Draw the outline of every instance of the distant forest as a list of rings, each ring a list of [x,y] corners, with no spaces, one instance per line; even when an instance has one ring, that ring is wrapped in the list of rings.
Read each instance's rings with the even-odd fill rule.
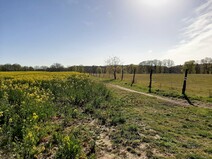
[[[115,68],[117,73],[121,73],[122,72],[132,74],[135,68],[137,74],[143,74],[148,73],[152,70],[156,73],[175,73],[177,74],[182,73],[187,69],[190,74],[212,74],[212,58],[207,57],[199,61],[190,60],[185,62],[184,65],[174,65],[174,61],[169,59],[165,60],[153,60],[143,61],[141,62],[137,65],[132,64],[128,65],[122,65],[119,59],[118,58],[118,63],[117,61],[109,62],[104,66],[84,66],[82,65],[65,67],[61,64],[59,63],[55,63],[50,66],[51,67],[45,66],[37,66],[33,67],[29,66],[22,66],[19,64],[6,64],[0,65],[0,71],[53,71],[75,71],[85,73],[95,74],[112,73]]]

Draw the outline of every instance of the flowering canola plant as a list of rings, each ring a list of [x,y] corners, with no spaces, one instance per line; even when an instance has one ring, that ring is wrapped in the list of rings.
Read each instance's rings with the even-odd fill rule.
[[[67,100],[73,102],[73,104],[78,103],[84,103],[84,98],[89,97],[87,92],[83,95],[79,95],[82,93],[82,89],[89,86],[89,82],[86,74],[82,74],[75,72],[1,72],[0,75],[0,135],[1,139],[6,145],[11,146],[18,141],[17,145],[15,147],[17,152],[21,151],[22,157],[27,158],[32,158],[41,153],[45,149],[37,147],[37,146],[41,138],[45,136],[45,129],[41,123],[47,121],[57,114],[57,105],[58,101],[63,100]]]

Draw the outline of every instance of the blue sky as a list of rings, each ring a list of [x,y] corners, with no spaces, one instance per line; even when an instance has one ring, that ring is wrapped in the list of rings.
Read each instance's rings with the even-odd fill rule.
[[[161,60],[166,59],[171,59],[175,61],[175,64],[182,64],[187,60],[199,60],[212,55],[212,0],[0,0],[0,64],[11,63],[17,63],[30,66],[41,65],[49,66],[57,61],[65,66],[76,65],[104,65],[107,57],[118,56],[124,64],[137,64],[142,61],[147,60],[157,59]]]

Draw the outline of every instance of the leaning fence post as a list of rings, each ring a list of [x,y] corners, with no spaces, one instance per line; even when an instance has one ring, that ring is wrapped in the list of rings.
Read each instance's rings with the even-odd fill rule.
[[[185,95],[186,87],[186,83],[187,79],[188,69],[186,69],[184,79],[182,91],[182,94]]]
[[[136,68],[134,68],[133,77],[132,83],[131,84],[131,88],[132,86],[135,82],[135,80]]]
[[[149,93],[151,93],[152,83],[152,76],[153,70],[151,68],[150,74],[150,78],[149,89]]]

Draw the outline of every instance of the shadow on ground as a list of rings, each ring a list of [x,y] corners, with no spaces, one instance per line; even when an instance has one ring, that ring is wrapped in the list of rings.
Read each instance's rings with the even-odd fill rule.
[[[185,93],[183,96],[183,97],[190,105],[194,105]]]

